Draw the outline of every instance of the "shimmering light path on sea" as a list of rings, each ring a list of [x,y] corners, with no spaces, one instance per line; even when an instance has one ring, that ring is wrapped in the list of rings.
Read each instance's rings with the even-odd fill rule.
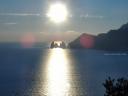
[[[57,48],[55,49],[50,50],[45,54],[48,54],[46,58],[45,59],[45,60],[46,61],[42,60],[42,64],[40,64],[39,71],[37,73],[37,82],[33,85],[33,89],[31,93],[32,96],[77,96],[82,95],[80,96],[85,96],[85,90],[82,90],[79,80],[79,76],[77,72],[75,72],[75,64],[73,64],[73,59],[71,55],[68,55],[69,50],[65,50]],[[45,64],[43,63],[45,62]]]

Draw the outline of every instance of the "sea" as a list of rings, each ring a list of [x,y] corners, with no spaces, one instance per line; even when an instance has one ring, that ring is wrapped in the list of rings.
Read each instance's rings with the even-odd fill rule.
[[[115,52],[96,50],[91,50],[87,49],[83,50],[77,49],[59,49],[61,48],[51,49],[43,47],[33,47],[29,48],[17,47],[11,47],[3,46],[5,47],[0,47],[0,96],[104,96],[105,92],[105,88],[104,88],[103,84],[108,77],[115,78],[123,78],[121,77],[127,78],[128,76],[128,52]]]

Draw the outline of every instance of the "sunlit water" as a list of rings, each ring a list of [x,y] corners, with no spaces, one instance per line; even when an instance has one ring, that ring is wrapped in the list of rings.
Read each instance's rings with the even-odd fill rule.
[[[67,50],[61,49],[60,48],[56,48],[56,49],[49,50],[47,51],[47,55],[44,61],[44,58],[40,63],[40,67],[37,73],[38,78],[37,80],[38,83],[31,87],[35,88],[30,92],[32,96],[37,96],[35,95],[44,96],[74,96],[82,94],[80,90],[79,92],[76,91],[81,89],[80,84],[81,83],[78,83],[80,78],[79,78],[78,74],[74,73],[75,71],[73,61],[74,63],[74,61],[71,54],[68,53],[71,51]],[[40,80],[40,82],[38,82],[39,78]],[[86,90],[82,91],[85,92],[85,91]],[[78,88],[80,89],[77,89]]]
[[[104,88],[102,84],[108,76],[115,78],[123,77],[127,77],[128,75],[128,56],[126,52],[124,53],[113,53],[101,51],[89,50],[72,50],[54,49],[48,50],[39,48],[27,49],[17,49],[13,48],[15,49],[1,49],[0,52],[0,96],[102,96],[105,92]]]

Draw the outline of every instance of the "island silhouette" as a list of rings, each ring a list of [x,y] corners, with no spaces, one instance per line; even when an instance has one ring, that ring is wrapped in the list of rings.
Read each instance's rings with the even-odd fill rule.
[[[55,48],[61,48],[65,49],[66,48],[66,44],[62,41],[52,41],[50,48],[52,49]]]

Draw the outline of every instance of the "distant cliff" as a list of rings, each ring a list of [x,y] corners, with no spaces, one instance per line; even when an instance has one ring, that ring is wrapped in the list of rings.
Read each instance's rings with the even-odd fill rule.
[[[116,50],[115,51],[117,50],[124,51],[128,50],[128,23],[126,24],[125,24],[120,28],[116,30],[110,30],[110,31],[106,33],[102,33],[96,36],[84,33],[85,34],[83,34],[79,37],[73,41],[69,43],[69,47],[71,48],[75,48],[79,49],[77,48],[88,49],[92,49],[105,50],[112,51]]]

